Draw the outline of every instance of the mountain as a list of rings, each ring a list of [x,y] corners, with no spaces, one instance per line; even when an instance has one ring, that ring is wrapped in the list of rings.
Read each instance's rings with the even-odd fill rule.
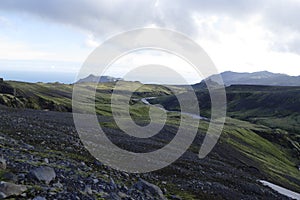
[[[110,82],[114,82],[119,81],[124,79],[118,78],[117,78],[109,76],[101,76],[101,77],[90,74],[88,77],[78,80],[80,81],[77,81],[77,83],[96,83],[98,82],[103,83]]]
[[[228,71],[221,73],[224,83],[226,86],[235,85],[260,85],[281,86],[300,86],[300,76],[290,76],[285,74],[273,73],[267,71],[263,71],[251,73],[240,73]],[[208,80],[212,80],[213,82],[216,78],[216,75],[213,75],[206,79]]]

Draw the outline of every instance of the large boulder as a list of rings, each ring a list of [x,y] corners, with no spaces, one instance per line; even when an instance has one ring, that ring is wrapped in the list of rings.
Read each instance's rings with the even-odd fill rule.
[[[30,176],[38,180],[39,181],[43,181],[47,184],[48,184],[53,180],[56,178],[56,174],[53,168],[49,167],[45,166],[47,167],[40,167],[35,169],[31,171],[30,172]]]
[[[12,183],[1,181],[0,184],[0,199],[3,199],[12,196],[18,196],[20,195],[27,190],[27,187],[22,185],[19,185]]]

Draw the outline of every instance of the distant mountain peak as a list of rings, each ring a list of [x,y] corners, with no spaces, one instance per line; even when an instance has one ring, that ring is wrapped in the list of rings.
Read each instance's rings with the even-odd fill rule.
[[[75,83],[95,83],[100,82],[98,83],[112,82],[120,81],[124,80],[121,78],[117,78],[109,76],[98,76],[91,74],[85,78],[79,80]]]

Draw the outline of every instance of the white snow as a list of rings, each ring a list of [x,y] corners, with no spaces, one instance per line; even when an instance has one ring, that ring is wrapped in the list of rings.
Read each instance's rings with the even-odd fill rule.
[[[284,188],[269,182],[268,181],[260,180],[259,182],[263,184],[265,186],[267,186],[271,188],[281,194],[294,199],[299,200],[300,200],[300,194]]]

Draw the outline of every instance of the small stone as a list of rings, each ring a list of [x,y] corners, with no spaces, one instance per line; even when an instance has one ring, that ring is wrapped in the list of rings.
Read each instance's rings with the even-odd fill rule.
[[[116,193],[112,192],[112,194],[111,192],[108,199],[117,200],[121,200],[121,196],[120,198]]]
[[[99,161],[97,159],[94,163],[95,165],[99,167],[104,165]]]
[[[92,195],[93,193],[93,192],[90,185],[86,185],[84,191],[84,193],[89,194],[87,195]]]
[[[122,192],[118,192],[118,196],[123,199],[128,198],[128,195]]]
[[[46,198],[44,197],[38,196],[33,199],[34,200],[46,200]]]
[[[19,196],[26,197],[27,197],[27,194],[25,193],[23,193]]]
[[[96,184],[100,181],[97,179],[93,179],[93,183]]]
[[[106,174],[102,175],[106,178],[109,178],[109,175]]]
[[[28,150],[34,150],[36,148],[33,146],[28,144],[24,144],[24,148]]]
[[[44,161],[46,164],[49,164],[49,159],[47,158],[45,158]]]
[[[112,179],[114,178],[110,178],[110,185],[112,189],[112,190],[116,190],[117,189],[117,185],[116,185],[114,180]]]
[[[165,188],[162,189],[164,196],[167,192],[167,189]]]
[[[24,175],[26,174],[20,173],[22,174],[18,174],[18,179],[24,180],[26,176]]]
[[[56,192],[49,192],[49,195],[53,196],[57,194]]]
[[[52,185],[54,186],[54,187],[62,189],[60,188],[63,188],[63,185],[59,182],[56,183]]]
[[[3,156],[1,157],[0,158],[0,169],[6,169],[7,166],[6,161]]]
[[[129,176],[129,174],[125,172],[122,172],[122,176],[126,178],[130,177]]]

